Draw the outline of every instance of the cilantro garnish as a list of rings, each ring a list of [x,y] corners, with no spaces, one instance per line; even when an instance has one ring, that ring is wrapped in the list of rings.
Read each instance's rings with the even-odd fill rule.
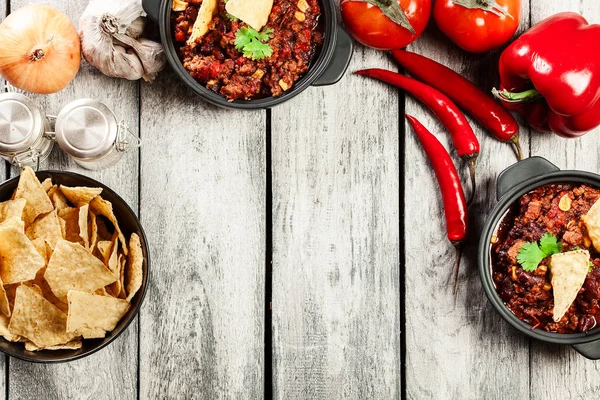
[[[241,27],[236,33],[235,45],[238,50],[242,52],[244,57],[250,58],[253,60],[262,59],[268,57],[272,54],[272,49],[266,42],[272,37],[273,29],[266,28],[259,32],[250,27]]]
[[[562,250],[562,246],[554,235],[547,233],[540,239],[540,245],[536,242],[532,243],[525,243],[518,252],[517,260],[525,271],[530,272],[536,270],[539,264],[543,259],[552,255],[560,253]]]

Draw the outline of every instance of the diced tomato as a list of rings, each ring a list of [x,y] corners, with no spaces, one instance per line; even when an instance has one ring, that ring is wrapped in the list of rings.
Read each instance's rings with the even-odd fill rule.
[[[185,37],[184,32],[180,31],[177,31],[175,34],[175,40],[179,42],[181,42],[185,40]]]

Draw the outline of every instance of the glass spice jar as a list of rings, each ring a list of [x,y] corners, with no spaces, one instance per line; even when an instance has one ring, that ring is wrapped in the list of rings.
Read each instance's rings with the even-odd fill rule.
[[[25,96],[18,93],[0,93],[0,156],[12,164],[19,167],[29,166],[35,168],[50,155],[54,144],[50,134],[53,117],[44,115],[38,106]]]
[[[110,167],[118,162],[128,148],[138,148],[141,143],[139,139],[131,133],[123,121],[118,121],[114,113],[105,104],[93,99],[81,99],[70,103],[62,109],[56,119],[55,130],[55,138],[61,149],[73,158],[75,162],[84,168],[91,170],[96,170]]]

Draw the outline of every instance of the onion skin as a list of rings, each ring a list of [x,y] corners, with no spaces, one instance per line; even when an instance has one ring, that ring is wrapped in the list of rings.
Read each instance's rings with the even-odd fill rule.
[[[13,86],[26,91],[41,94],[54,93],[63,89],[73,80],[77,73],[81,64],[80,41],[77,30],[67,15],[52,7],[44,5],[31,5],[19,9],[10,14],[0,25],[0,75]]]

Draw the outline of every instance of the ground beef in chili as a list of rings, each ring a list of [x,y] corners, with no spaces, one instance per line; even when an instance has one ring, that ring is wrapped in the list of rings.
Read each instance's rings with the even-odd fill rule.
[[[253,60],[244,57],[234,45],[236,32],[246,24],[228,15],[225,9],[225,1],[219,0],[216,14],[209,27],[209,32],[190,46],[186,44],[197,16],[201,0],[190,0],[185,11],[172,13],[173,33],[179,56],[185,69],[189,71],[191,76],[205,85],[209,89],[232,101],[239,99],[246,100],[280,95],[291,88],[303,75],[307,71],[317,46],[323,43],[323,33],[317,28],[320,11],[318,0],[306,0],[307,8],[303,5],[304,13],[298,7],[299,0],[275,0],[266,28],[273,28],[273,34],[268,43],[272,50],[271,56],[260,60]]]
[[[553,184],[541,187],[522,196],[502,222],[492,249],[493,279],[500,297],[517,317],[536,328],[540,328],[549,332],[566,333],[586,332],[595,327],[600,319],[600,254],[594,249],[586,235],[586,228],[581,218],[600,197],[600,190],[586,185],[562,184]],[[547,232],[555,235],[561,243],[563,252],[579,248],[589,250],[593,265],[576,299],[562,319],[557,323],[553,321],[553,299],[550,274],[548,270],[549,258],[544,259],[534,272],[525,272],[517,262],[518,251],[524,243],[537,241]],[[564,211],[559,208],[559,202],[564,195],[571,199],[570,209]]]

